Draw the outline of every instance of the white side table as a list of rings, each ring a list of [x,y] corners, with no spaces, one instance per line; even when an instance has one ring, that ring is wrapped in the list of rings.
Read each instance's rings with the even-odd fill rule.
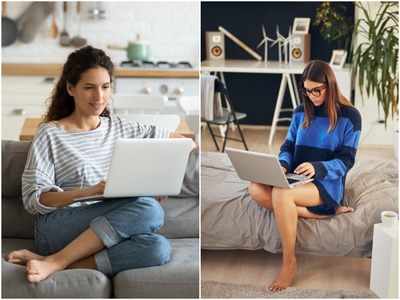
[[[370,289],[381,298],[394,298],[398,299],[398,225],[388,226],[382,223],[374,224],[374,226],[372,256],[371,268]]]

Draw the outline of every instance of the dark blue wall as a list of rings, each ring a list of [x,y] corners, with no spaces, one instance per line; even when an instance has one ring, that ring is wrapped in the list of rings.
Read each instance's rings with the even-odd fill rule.
[[[279,25],[280,32],[286,37],[290,26],[292,26],[295,17],[310,17],[312,23],[317,9],[322,2],[201,2],[201,31],[202,43],[201,56],[203,61],[206,57],[205,50],[205,31],[217,31],[218,26],[222,26],[231,32],[254,50],[262,38],[261,27],[263,23],[266,27],[267,35],[275,39],[276,25]],[[232,101],[238,111],[247,112],[248,118],[242,123],[271,125],[272,117],[281,77],[280,75],[267,74],[263,75],[255,74],[238,74],[226,73],[225,76]],[[334,47],[324,40],[320,34],[318,28],[310,24],[311,42],[311,59],[321,59],[329,62]],[[254,59],[226,37],[225,41],[226,59]],[[354,20],[354,2],[340,2],[346,6],[346,14]],[[269,48],[269,60],[278,60],[278,55],[277,47]],[[290,106],[288,91],[285,97],[284,106]],[[264,49],[260,48],[256,51],[263,56]]]

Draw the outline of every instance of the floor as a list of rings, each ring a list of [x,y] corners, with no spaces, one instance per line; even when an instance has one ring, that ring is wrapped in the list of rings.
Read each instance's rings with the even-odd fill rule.
[[[272,254],[262,250],[254,251],[235,250],[227,251],[216,251],[202,250],[201,272],[202,281],[213,281],[242,284],[258,285],[262,286],[271,282],[279,270],[281,259],[280,254]],[[309,288],[332,289],[338,288],[359,289],[369,289],[370,259],[366,258],[340,257],[329,257],[305,255],[298,255],[298,271],[294,286],[301,288]],[[260,152],[277,154],[286,134],[286,129],[278,129],[272,148],[267,145],[269,131],[265,127],[247,126],[243,130],[250,150]],[[393,147],[376,147],[360,146],[357,157],[381,158],[394,159]],[[203,151],[217,151],[207,130],[202,130],[202,136],[201,147]],[[227,147],[243,148],[241,142],[229,141]],[[235,136],[239,137],[236,129]]]
[[[213,281],[240,284],[263,286],[272,282],[280,268],[281,258],[281,254],[272,254],[262,250],[253,251],[239,250],[226,250],[220,251],[202,250],[201,267],[201,275],[202,281]],[[369,288],[370,267],[371,261],[367,258],[339,257],[328,257],[305,255],[298,255],[298,270],[294,284],[295,287],[300,288],[327,289],[350,289],[357,290]]]

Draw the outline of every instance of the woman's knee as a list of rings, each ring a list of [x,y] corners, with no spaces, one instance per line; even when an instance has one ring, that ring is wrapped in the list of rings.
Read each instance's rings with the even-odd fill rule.
[[[291,190],[287,188],[285,188],[273,187],[272,190],[271,194],[272,198],[272,205],[274,209],[277,207],[287,204],[290,201],[291,197]]]
[[[153,231],[158,230],[164,223],[164,211],[160,204],[157,200],[152,197],[138,197],[132,204],[136,213],[138,210],[142,220],[148,222],[153,229]]]
[[[149,265],[161,265],[165,264],[169,262],[171,257],[171,245],[168,239],[163,236],[156,234],[152,234],[149,238],[151,243],[146,254]]]
[[[155,198],[151,197],[138,197],[136,200],[136,204],[140,206],[143,210],[146,213],[152,215],[160,216],[160,217],[164,218],[164,211],[159,202]]]
[[[158,201],[151,197],[139,197],[137,198],[132,198],[126,199],[124,204],[115,209],[110,211],[104,216],[111,225],[115,227],[118,232],[124,232],[124,236],[128,237],[134,235],[141,233],[149,233],[157,231],[164,225],[164,212]]]
[[[264,184],[255,183],[251,182],[248,187],[249,195],[250,193],[251,198],[259,204],[266,208],[272,208],[271,197],[271,187],[263,185]]]

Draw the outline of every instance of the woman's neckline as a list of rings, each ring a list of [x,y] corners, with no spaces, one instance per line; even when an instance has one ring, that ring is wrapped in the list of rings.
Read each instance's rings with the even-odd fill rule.
[[[95,132],[100,128],[101,128],[103,122],[102,121],[102,117],[99,117],[99,121],[96,127],[93,129],[88,130],[72,129],[67,130],[58,120],[54,121],[53,122],[56,128],[57,128],[64,132],[64,133],[73,134],[88,133]]]

